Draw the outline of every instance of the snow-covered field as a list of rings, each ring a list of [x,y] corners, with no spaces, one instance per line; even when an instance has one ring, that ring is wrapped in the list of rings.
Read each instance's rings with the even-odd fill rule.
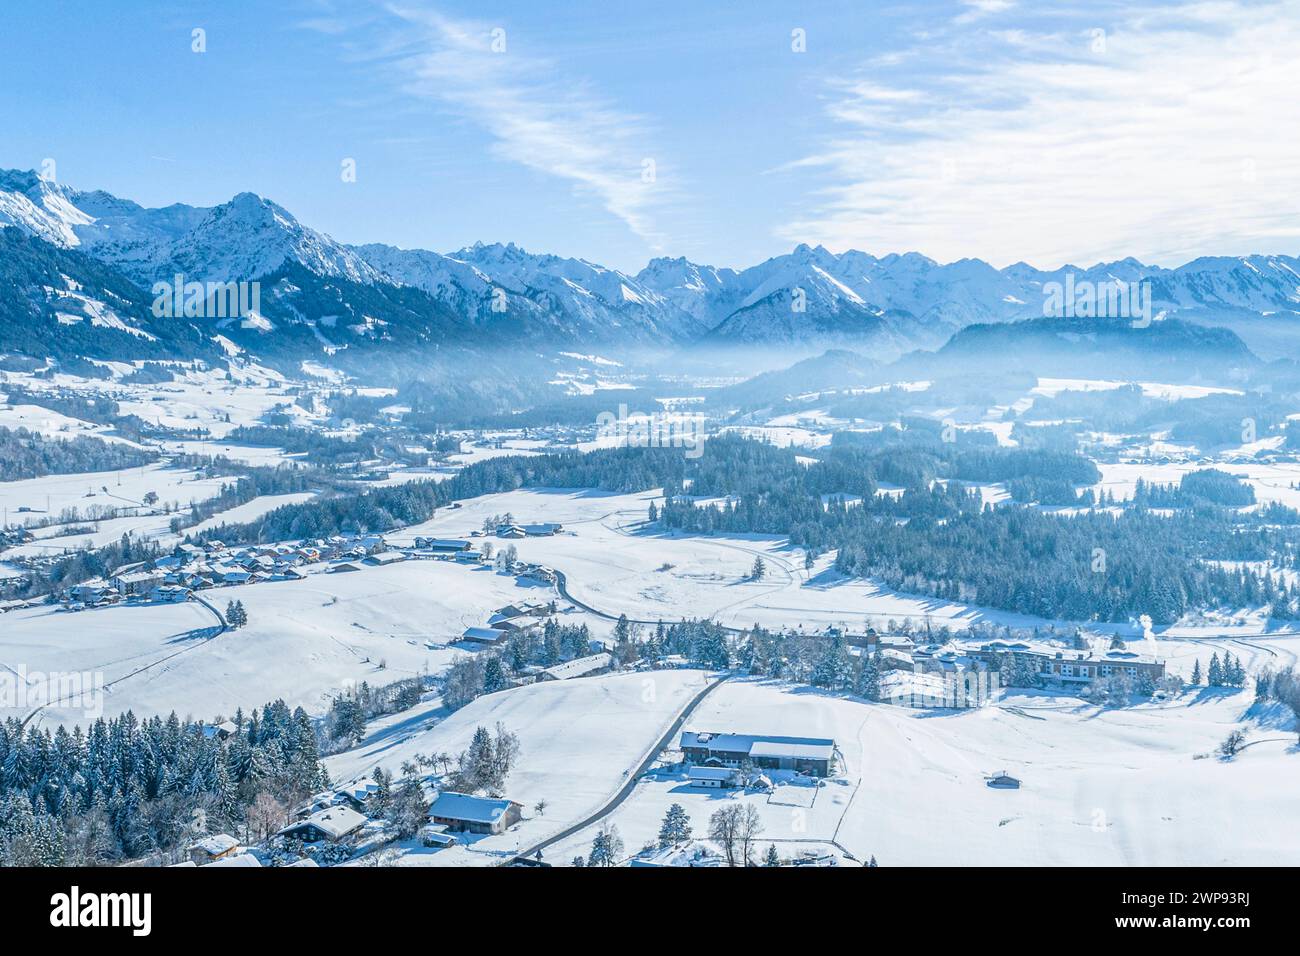
[[[97,503],[100,508],[119,508],[135,512],[112,518],[80,520],[34,528],[32,532],[35,540],[6,549],[2,556],[7,559],[56,556],[85,549],[102,547],[127,535],[137,541],[151,541],[167,549],[180,542],[184,534],[196,534],[226,524],[235,524],[251,521],[281,506],[301,502],[314,496],[309,492],[262,496],[224,511],[177,534],[170,531],[170,523],[176,512],[167,513],[136,506],[122,496],[108,496],[101,492],[93,498],[82,497],[76,506],[83,515],[88,511],[87,502]],[[175,485],[195,494],[185,500],[181,506],[203,501],[217,493],[222,483],[228,483],[231,479],[195,479],[188,485]],[[16,513],[15,518],[35,517]]]
[[[1214,394],[1242,395],[1241,390],[1223,387],[1147,382],[1133,383],[1139,385],[1145,397],[1174,401],[1187,398],[1202,398]],[[1113,390],[1132,383],[1122,381],[1052,378],[1042,377],[1031,391],[1032,395],[1052,397],[1066,391],[1090,391]]]
[[[516,766],[506,782],[505,796],[524,805],[524,820],[503,834],[468,838],[465,844],[433,852],[414,846],[397,862],[402,865],[491,865],[587,816],[607,801],[627,780],[626,774],[640,764],[692,697],[705,688],[706,672],[695,670],[670,670],[541,683],[482,697],[442,721],[436,712],[421,717],[403,713],[373,724],[360,747],[326,760],[332,778],[344,783],[367,774],[379,766],[399,776],[401,764],[420,754],[458,754],[466,748],[476,727],[494,728],[497,722],[519,737],[520,749]],[[547,804],[541,815],[534,809],[539,800]]]
[[[821,787],[782,785],[772,795],[698,790],[671,764],[647,775],[611,813],[630,855],[654,839],[667,806],[681,802],[701,835],[711,812],[731,801],[751,802],[782,856],[810,847],[889,865],[992,864],[1240,865],[1300,863],[1300,825],[1292,786],[1300,760],[1289,714],[1252,710],[1249,691],[1195,689],[1173,699],[1103,710],[1064,695],[1013,692],[980,711],[918,711],[867,703],[786,684],[734,678],[706,697],[686,728],[836,738],[841,770]],[[48,605],[0,615],[0,674],[33,680],[51,672],[90,672],[103,681],[102,713],[177,714],[210,720],[280,699],[320,715],[332,694],[360,680],[376,684],[445,669],[462,648],[454,639],[505,603],[556,598],[556,590],[484,568],[442,561],[414,560],[340,575],[311,567],[308,579],[208,591],[202,595],[218,609],[236,598],[247,607],[249,626],[219,634],[215,614],[198,602],[71,611]],[[647,528],[647,510],[662,494],[533,488],[469,500],[388,537],[390,544],[411,544],[416,536],[468,537],[497,515],[522,523],[559,522],[565,531],[550,537],[478,540],[563,572],[567,592],[580,606],[645,622],[706,616],[731,627],[860,628],[905,619],[960,628],[979,622],[1027,628],[1058,622],[903,594],[834,573],[832,553],[805,569],[803,554],[776,536],[692,536]],[[520,737],[521,754],[505,793],[525,806],[524,821],[509,832],[438,852],[405,844],[401,865],[490,865],[583,819],[617,792],[707,678],[700,670],[618,674],[527,686],[481,698],[453,715],[435,701],[373,722],[362,745],[327,761],[334,780],[345,783],[382,766],[395,773],[416,754],[459,753],[476,727],[501,723]],[[170,513],[143,508],[147,492],[181,509],[214,496],[230,478],[208,478],[161,463],[140,468],[0,484],[0,503],[12,523],[32,522],[77,508],[77,524],[34,528],[36,539],[4,552],[9,560],[101,546],[125,535],[170,544]],[[168,427],[207,430],[215,439],[168,442],[168,453],[220,454],[253,467],[297,461],[281,449],[231,446],[221,436],[279,406],[294,421],[323,421],[309,400],[299,407],[278,376],[251,369],[238,385],[217,373],[187,371],[178,382],[120,387],[122,410]],[[1245,612],[1165,628],[1154,650],[1172,672],[1190,675],[1192,662],[1229,649],[1251,668],[1294,665],[1300,657],[1300,635]],[[1300,507],[1300,465],[1235,462],[1212,465],[1250,481],[1259,499]],[[445,466],[396,469],[386,483],[446,477],[461,466],[499,456],[544,453],[551,442],[513,433],[498,448],[475,444]],[[813,411],[738,430],[816,455],[834,423]],[[1170,484],[1206,463],[1102,463],[1099,491],[1130,498],[1138,479]],[[0,410],[0,425],[31,427],[50,435],[102,434],[103,428],[28,406]],[[196,531],[247,521],[311,494],[266,496],[206,520]],[[37,726],[85,724],[99,712],[58,700],[33,715]],[[546,850],[551,863],[587,853],[594,832],[591,827]],[[1142,383],[1145,395],[1172,401],[1228,390]],[[1251,746],[1229,763],[1211,752],[1238,725],[1248,728]],[[610,619],[561,602],[561,619],[608,635]],[[1043,379],[1035,395],[1119,384]],[[1003,769],[1025,781],[1017,791],[989,789],[984,775]],[[33,714],[30,700],[0,707],[0,718]],[[979,487],[987,504],[1007,500],[1003,484]],[[975,424],[1010,442],[1010,421]],[[756,557],[766,565],[761,580],[750,578]],[[111,507],[129,514],[92,521]]]
[[[836,843],[862,861],[873,855],[884,865],[1294,865],[1300,862],[1300,815],[1296,814],[1293,783],[1300,761],[1289,719],[1266,712],[1248,735],[1255,743],[1229,763],[1208,754],[1248,716],[1251,700],[1245,691],[1195,689],[1174,701],[1103,711],[1072,698],[1038,694],[1011,695],[995,706],[973,711],[925,711],[870,704],[779,683],[732,680],[707,697],[687,723],[687,729],[835,738],[843,758],[841,771],[821,788],[778,786],[773,794],[698,789],[672,768],[647,776],[608,821],[617,825],[629,855],[655,839],[666,808],[676,801],[688,810],[697,837],[706,833],[709,814],[735,800],[754,804],[764,825],[759,851],[774,841],[784,857],[801,847]],[[547,851],[552,862],[566,861],[590,848],[594,827]],[[1020,790],[990,789],[984,777],[1001,769],[1023,780]]]
[[[41,406],[25,404],[14,405],[0,403],[0,427],[16,430],[21,428],[33,433],[38,433],[47,438],[71,439],[77,437],[96,437],[111,442],[135,444],[107,433],[111,430],[104,426],[74,418]]]
[[[1096,492],[1107,491],[1117,500],[1125,500],[1133,497],[1139,478],[1147,483],[1166,484],[1177,484],[1186,473],[1207,468],[1213,468],[1236,476],[1252,486],[1260,503],[1276,502],[1294,508],[1300,508],[1300,462],[1254,463],[1228,462],[1172,462],[1168,463],[1098,463],[1103,478],[1098,484],[1090,487]]]
[[[49,476],[33,479],[0,483],[0,506],[8,511],[9,522],[21,525],[44,517],[57,517],[64,508],[77,508],[84,518],[95,508],[102,510],[141,507],[143,497],[150,492],[157,493],[160,504],[171,503],[186,506],[192,501],[203,501],[215,496],[231,478],[201,478],[193,471],[171,468],[163,463],[153,463],[143,467],[115,471]]]
[[[303,502],[312,498],[313,494],[309,492],[300,492],[278,495],[268,495],[260,496],[246,503],[219,513],[208,519],[184,531],[188,535],[196,535],[225,524],[239,524],[253,521],[280,507]]]
[[[560,522],[565,534],[506,542],[488,537],[498,548],[514,543],[522,560],[540,562],[564,573],[570,596],[602,611],[644,621],[675,621],[685,616],[714,618],[724,625],[820,628],[834,623],[860,629],[868,618],[878,626],[892,619],[932,620],[935,625],[966,626],[977,621],[1028,627],[1050,623],[1029,616],[900,594],[863,580],[841,578],[830,567],[833,556],[823,556],[809,573],[804,567],[802,551],[788,549],[785,538],[772,536],[721,537],[647,531],[643,526],[651,501],[663,505],[659,491],[625,495],[586,491],[529,489],[477,498],[441,512],[430,521],[393,536],[395,542],[411,542],[417,534],[460,538],[481,527],[485,518],[510,513],[520,522]],[[748,580],[756,556],[766,564],[766,576],[760,581]]]
[[[167,454],[181,454],[201,456],[224,457],[235,463],[252,466],[273,467],[287,463],[297,463],[305,457],[305,453],[290,453],[279,448],[260,446],[240,445],[217,441],[166,441],[161,443],[161,450]]]
[[[284,393],[285,378],[276,372],[250,363],[229,371],[222,369],[196,370],[174,366],[177,380],[158,384],[124,384],[119,379],[135,369],[122,363],[102,363],[115,376],[112,381],[96,381],[59,373],[47,379],[23,373],[8,373],[8,381],[39,392],[52,387],[73,389],[89,395],[106,394],[116,400],[122,414],[135,415],[145,421],[162,427],[189,430],[203,428],[219,439],[240,425],[251,425],[277,406],[284,405],[291,418],[304,422],[314,420],[313,411],[294,405],[294,398]],[[33,415],[56,422],[61,416],[39,408]],[[8,424],[1,414],[0,424]]]
[[[442,561],[413,561],[345,574],[311,574],[306,581],[277,582],[206,591],[203,596],[218,609],[238,598],[247,608],[250,625],[209,639],[216,617],[196,603],[110,608],[71,612],[49,607],[12,612],[0,618],[0,665],[29,672],[90,671],[102,673],[108,686],[103,709],[109,715],[130,709],[143,716],[173,711],[209,720],[242,706],[246,711],[277,698],[319,714],[346,681],[381,683],[445,668],[460,648],[446,646],[471,625],[484,624],[492,609],[520,599],[545,599],[553,591],[519,584],[513,577]],[[81,711],[51,707],[40,714],[42,723],[86,723]],[[580,614],[564,615],[575,623],[588,620],[600,634],[609,628]]]

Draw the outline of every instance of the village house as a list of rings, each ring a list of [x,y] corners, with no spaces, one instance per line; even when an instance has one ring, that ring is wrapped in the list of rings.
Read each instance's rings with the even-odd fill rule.
[[[554,601],[545,603],[539,602],[520,602],[507,605],[497,609],[489,619],[489,625],[496,626],[499,622],[524,617],[543,618],[554,614],[556,610]]]
[[[187,852],[191,861],[199,867],[233,855],[239,849],[239,842],[233,837],[224,833],[204,837],[188,847]]]
[[[686,761],[699,765],[710,764],[726,767],[740,767],[746,765],[764,769],[791,770],[820,777],[830,776],[834,758],[835,744],[834,739],[708,733],[684,731],[681,736],[680,748]]]
[[[176,575],[173,581],[169,575],[168,583],[175,583],[194,590],[214,587],[219,579],[217,573],[210,568],[201,565],[192,570],[182,572]]]
[[[532,618],[522,617],[510,619],[494,621],[490,618],[488,626],[492,628],[506,631],[509,635],[533,633],[540,627],[541,622]]]
[[[119,600],[121,596],[117,590],[100,580],[99,582],[89,582],[73,586],[67,590],[66,597],[71,602],[89,605],[95,605]]]
[[[113,587],[124,597],[147,595],[154,588],[163,583],[164,579],[163,574],[157,571],[141,569],[115,575],[110,581]]]
[[[552,536],[561,532],[564,527],[558,523],[533,523],[520,526],[526,535],[530,537],[541,536]]]
[[[691,766],[686,773],[691,786],[714,789],[728,789],[738,787],[739,772],[735,768],[704,766]]]
[[[554,570],[544,565],[526,565],[520,573],[522,577],[538,581],[549,584],[555,584],[558,580],[558,576]]]
[[[267,576],[267,580],[272,581],[298,581],[305,580],[307,576],[304,572],[295,567],[289,566],[277,566],[273,572]]]
[[[551,681],[564,680],[586,676],[592,676],[607,672],[612,665],[612,656],[608,653],[601,653],[578,658],[566,662],[542,669],[537,676],[537,681]]]
[[[320,811],[339,806],[348,806],[350,802],[345,794],[334,790],[328,790],[314,794],[293,810],[294,820],[303,821]]]
[[[688,841],[681,845],[651,848],[643,851],[629,860],[627,865],[631,868],[690,868],[721,867],[726,865],[725,858],[703,842]]]
[[[173,552],[187,562],[201,561],[204,558],[205,552],[203,548],[192,544],[183,543],[176,546]]]
[[[361,829],[368,822],[365,816],[348,806],[335,806],[312,813],[304,819],[290,825],[279,831],[280,835],[296,838],[308,842],[316,842],[320,841],[337,842]]]
[[[503,608],[497,610],[489,617],[488,622],[489,626],[498,627],[517,619],[526,616],[525,612],[518,607],[513,605],[508,605]]]
[[[509,637],[509,631],[499,628],[472,626],[464,631],[460,639],[465,642],[486,646],[496,646],[502,644]]]
[[[181,602],[187,599],[190,593],[189,588],[176,584],[167,583],[154,588],[149,594],[150,600],[162,603],[174,603]]]
[[[223,741],[238,732],[238,728],[233,721],[226,720],[216,724],[202,724],[202,730],[203,736],[207,739],[215,738]]]
[[[334,791],[335,795],[340,796],[354,809],[360,812],[366,812],[371,806],[380,789],[378,784],[371,778],[367,777],[353,783],[342,786]]]
[[[406,560],[406,555],[398,551],[388,551],[386,552],[371,554],[364,558],[364,563],[373,566],[386,566]]]
[[[498,526],[495,532],[498,537],[515,539],[526,537],[551,536],[560,532],[564,526],[558,523],[543,523],[521,524],[510,523]]]
[[[416,549],[440,553],[452,554],[456,552],[469,551],[472,546],[471,541],[460,539],[446,539],[417,536],[414,541]]]
[[[495,834],[503,832],[522,818],[522,804],[503,798],[487,798],[449,791],[441,792],[428,811],[429,818],[433,823],[445,826],[449,829],[482,834]]]
[[[25,600],[17,599],[0,601],[0,613],[5,613],[30,607],[35,605]]]

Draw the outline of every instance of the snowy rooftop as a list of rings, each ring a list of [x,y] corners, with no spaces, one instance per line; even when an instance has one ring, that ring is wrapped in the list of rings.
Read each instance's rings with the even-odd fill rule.
[[[716,751],[735,753],[745,753],[753,756],[776,757],[780,756],[810,759],[831,759],[835,744],[833,739],[799,737],[719,734],[684,731],[679,745],[683,748],[705,748]]]
[[[1098,654],[1092,645],[1085,649],[1070,648],[1062,645],[1043,642],[1015,642],[993,641],[971,646],[964,646],[954,642],[944,646],[943,651],[962,653],[977,650],[987,653],[1003,653],[1011,651],[1055,658],[1059,655],[1062,660],[1123,661],[1140,661],[1153,662],[1158,658],[1144,641],[1136,641],[1123,649],[1108,649]],[[1140,646],[1140,650],[1133,649]]]
[[[543,669],[544,673],[556,679],[561,680],[582,676],[609,666],[612,659],[609,653],[601,653],[579,658]]]
[[[688,768],[687,775],[689,779],[696,780],[728,780],[732,778],[735,772],[726,768],[706,767],[697,767]]]
[[[190,850],[198,849],[214,856],[228,851],[238,846],[238,841],[232,836],[225,834],[216,834],[204,838],[191,845]]]
[[[291,830],[306,825],[313,825],[332,838],[337,838],[348,834],[365,824],[368,818],[346,806],[336,806],[313,813],[304,820],[289,826],[284,830]]]
[[[493,824],[510,806],[512,801],[503,798],[497,799],[479,797],[467,794],[447,791],[440,794],[429,810],[429,816],[479,823]]]

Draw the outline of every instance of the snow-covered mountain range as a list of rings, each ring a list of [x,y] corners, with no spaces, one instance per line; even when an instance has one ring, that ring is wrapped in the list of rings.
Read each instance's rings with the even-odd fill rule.
[[[352,301],[360,288],[382,289],[382,301],[402,300],[403,321],[419,321],[422,301],[394,289],[418,290],[430,301],[429,321],[443,324],[417,337],[442,342],[452,333],[484,330],[530,342],[573,343],[594,341],[658,346],[795,344],[807,346],[869,345],[884,353],[937,346],[968,325],[1043,316],[1046,285],[1072,274],[1075,282],[1149,281],[1155,310],[1213,319],[1237,315],[1285,317],[1300,315],[1300,259],[1288,256],[1210,257],[1173,269],[1145,265],[1134,259],[1047,271],[1019,263],[1000,270],[976,258],[941,264],[915,252],[878,257],[857,250],[837,254],[807,245],[740,271],[666,258],[655,259],[634,276],[581,259],[527,252],[513,244],[479,244],[447,254],[375,244],[350,247],[306,226],[276,203],[247,192],[211,209],[178,204],[152,210],[101,191],[79,191],[27,171],[0,171],[0,227],[9,226],[63,250],[78,250],[119,271],[143,289],[181,273],[190,281],[221,282],[279,276],[278,299],[288,320],[317,325],[373,328],[391,320]],[[282,295],[285,288],[297,293],[304,277],[322,283],[293,300]]]

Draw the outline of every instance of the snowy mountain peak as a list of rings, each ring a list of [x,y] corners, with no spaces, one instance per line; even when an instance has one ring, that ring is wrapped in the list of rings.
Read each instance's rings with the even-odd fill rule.
[[[708,266],[682,257],[655,257],[635,276],[582,258],[533,253],[512,242],[478,242],[450,254],[373,244],[352,248],[302,224],[285,207],[249,191],[209,209],[181,204],[152,209],[100,190],[81,191],[47,180],[31,170],[0,170],[0,223],[64,249],[77,248],[118,269],[143,289],[181,273],[197,281],[251,280],[269,276],[290,262],[321,278],[343,278],[363,285],[406,286],[419,289],[472,325],[508,328],[529,337],[623,339],[669,345],[708,334],[715,339],[831,345],[867,337],[892,349],[936,345],[964,326],[1042,315],[1045,285],[1072,274],[1092,282],[1151,282],[1153,307],[1167,311],[1291,313],[1300,305],[1300,259],[1277,255],[1202,257],[1175,269],[1146,266],[1133,256],[1083,269],[1071,265],[1045,272],[1021,261],[1001,270],[972,257],[943,265],[916,251],[877,256],[854,249],[839,253],[806,243],[744,270]]]
[[[301,224],[284,208],[251,192],[240,193],[224,204],[207,209],[179,204],[152,210],[100,190],[82,192],[43,179],[31,171],[0,170],[0,225],[13,226],[63,248],[85,247],[105,261],[118,266],[143,286],[181,271],[200,281],[248,280],[267,275],[291,258],[319,274],[342,276],[361,282],[379,280],[381,276],[352,251]]]

